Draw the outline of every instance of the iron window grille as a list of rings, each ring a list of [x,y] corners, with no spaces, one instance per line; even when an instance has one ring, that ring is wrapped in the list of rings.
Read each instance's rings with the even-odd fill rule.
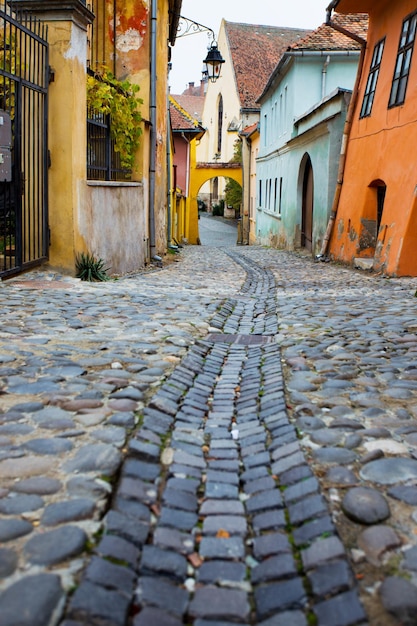
[[[399,45],[394,73],[389,101],[389,107],[397,106],[404,103],[410,70],[417,26],[417,12],[415,12],[404,19]]]
[[[360,115],[361,118],[366,117],[371,115],[372,108],[374,100],[383,54],[385,43],[385,39],[383,39],[375,45],[370,69],[365,92]]]
[[[131,179],[131,171],[122,167],[119,153],[115,151],[114,147],[115,143],[111,135],[111,116],[94,112],[90,109],[87,113],[87,178],[90,180],[115,181],[125,181]]]

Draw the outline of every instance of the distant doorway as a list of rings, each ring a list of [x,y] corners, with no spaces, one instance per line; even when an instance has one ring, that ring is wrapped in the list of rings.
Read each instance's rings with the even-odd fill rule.
[[[313,208],[314,188],[313,171],[310,158],[308,157],[305,163],[305,167],[303,181],[302,206],[302,223],[301,246],[311,252],[313,248],[312,238],[313,234]]]

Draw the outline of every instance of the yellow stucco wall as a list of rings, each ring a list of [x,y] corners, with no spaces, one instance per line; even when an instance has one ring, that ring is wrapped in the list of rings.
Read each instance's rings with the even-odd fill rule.
[[[86,146],[86,89],[79,87],[86,84],[85,60],[86,56],[86,39],[84,30],[71,21],[53,21],[49,25],[50,64],[54,71],[55,78],[49,89],[49,148],[51,156],[51,166],[49,170],[49,220],[51,233],[50,264],[72,272],[74,268],[74,250],[82,246],[74,218],[74,214],[82,201],[83,186],[81,182],[85,180]]]

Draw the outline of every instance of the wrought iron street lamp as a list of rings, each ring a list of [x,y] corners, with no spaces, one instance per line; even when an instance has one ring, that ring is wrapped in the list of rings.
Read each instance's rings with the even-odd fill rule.
[[[218,49],[216,42],[213,40],[206,57],[204,61],[206,68],[207,72],[207,76],[210,81],[214,83],[220,76],[222,64],[225,62],[221,55],[220,51]]]
[[[220,76],[222,64],[225,62],[221,55],[216,42],[214,31],[210,28],[182,16],[178,16],[177,38],[183,37],[194,34],[207,31],[211,40],[211,43],[208,49],[207,55],[203,62],[205,64],[206,70],[205,74],[210,81],[214,83]]]

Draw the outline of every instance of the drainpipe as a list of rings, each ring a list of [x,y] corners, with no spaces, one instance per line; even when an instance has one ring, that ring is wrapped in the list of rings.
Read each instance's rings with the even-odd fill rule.
[[[157,54],[157,4],[158,0],[151,0],[151,29],[150,52],[150,147],[149,184],[149,227],[150,249],[150,256],[152,260],[155,255],[156,251],[155,224],[155,186],[156,164],[156,123],[157,119],[156,112],[156,92],[157,70],[156,64]]]
[[[330,55],[328,55],[323,65],[322,72],[322,98],[323,100],[326,94],[326,83],[327,69],[330,63]]]
[[[361,50],[356,79],[348,109],[343,132],[339,163],[336,186],[335,192],[328,224],[320,252],[316,257],[316,260],[321,260],[325,258],[335,222],[341,194],[343,183],[348,142],[352,124],[353,116],[357,103],[359,90],[363,69],[367,41],[357,35],[343,28],[331,21],[331,14],[334,7],[338,4],[334,1],[327,10],[326,24],[332,28],[353,39],[361,44]]]
[[[172,215],[172,195],[171,186],[172,182],[171,177],[171,167],[172,163],[171,158],[171,133],[170,112],[169,93],[168,89],[167,108],[167,152],[166,156],[167,164],[167,186],[168,190],[167,195],[167,247],[169,248],[171,245]]]

